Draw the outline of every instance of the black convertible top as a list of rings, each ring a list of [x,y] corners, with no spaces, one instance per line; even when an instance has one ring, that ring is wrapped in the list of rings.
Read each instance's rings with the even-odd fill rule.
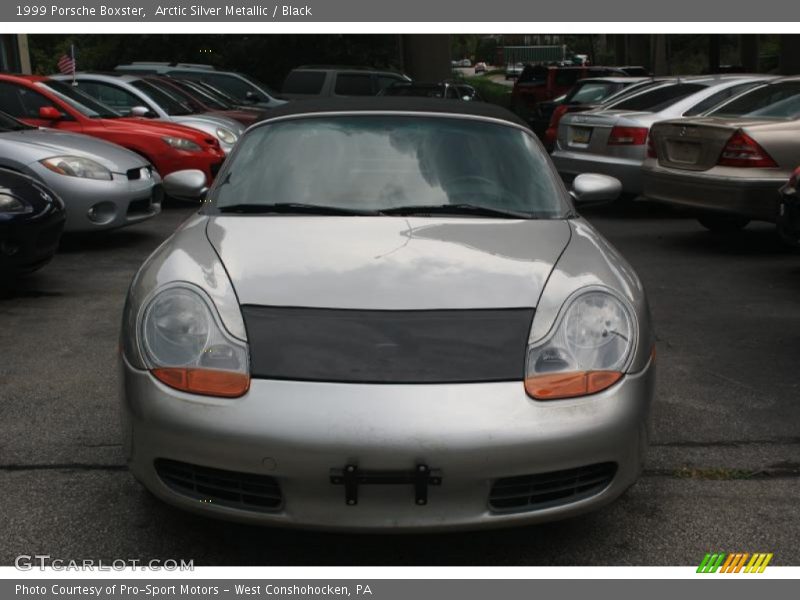
[[[270,110],[260,122],[268,121],[278,117],[311,115],[315,113],[332,112],[363,112],[376,111],[446,113],[497,119],[528,128],[527,124],[512,112],[493,104],[482,102],[415,97],[370,97],[356,97],[295,100]]]

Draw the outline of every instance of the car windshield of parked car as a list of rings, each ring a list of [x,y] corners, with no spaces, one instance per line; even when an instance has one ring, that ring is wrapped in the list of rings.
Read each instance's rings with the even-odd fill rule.
[[[540,65],[527,65],[522,70],[518,78],[518,83],[536,83],[543,84],[546,82],[548,75],[548,69]],[[521,66],[521,62],[514,65],[516,66]]]
[[[266,84],[259,80],[253,77],[243,73],[237,73],[242,77],[254,86],[260,91],[262,90],[271,96],[276,97],[278,96],[277,92],[272,88]],[[265,100],[269,98],[264,97]]]
[[[623,84],[611,82],[579,82],[570,94],[568,94],[565,102],[571,104],[596,103],[611,95],[623,87]]]
[[[3,112],[0,112],[0,132],[17,131],[29,129],[34,129],[34,127],[23,123],[17,120],[11,116]]]
[[[742,95],[708,114],[708,116],[728,118],[748,117],[775,118],[787,118],[791,119],[800,117],[800,81],[789,81],[760,87]]]
[[[178,98],[164,90],[160,89],[148,82],[143,80],[135,80],[130,84],[145,94],[154,102],[164,110],[169,116],[179,116],[188,115],[193,113],[191,107],[181,102]]]
[[[118,118],[123,116],[106,105],[96,100],[73,86],[57,80],[46,80],[36,84],[43,87],[86,117],[96,119],[102,118],[107,119]]]
[[[608,110],[618,110],[655,113],[665,109],[690,95],[706,88],[704,84],[688,83],[677,83],[658,87],[652,90],[646,91],[615,103],[609,106]]]
[[[200,86],[192,85],[190,82],[175,80],[175,84],[179,86],[186,94],[194,96],[211,109],[220,110],[230,110],[234,108],[231,104],[218,95],[212,93],[207,89]]]
[[[198,112],[198,107],[197,100],[193,98],[191,94],[178,87],[171,86],[156,79],[151,80],[146,80],[147,83],[157,90],[174,98],[181,103],[192,110],[192,112]]]
[[[331,214],[336,210],[378,214],[390,210],[397,214],[423,214],[448,211],[454,214],[478,214],[493,211],[520,218],[562,218],[570,212],[563,190],[544,154],[528,133],[514,126],[456,117],[364,115],[356,116],[298,118],[264,125],[251,130],[243,139],[211,193],[212,212],[271,212],[275,207],[291,205],[319,208],[322,214]]]

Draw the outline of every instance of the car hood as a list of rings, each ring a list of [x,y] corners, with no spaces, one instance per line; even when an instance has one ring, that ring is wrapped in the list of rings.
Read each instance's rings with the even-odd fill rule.
[[[234,132],[238,137],[244,130],[243,126],[239,123],[231,118],[203,113],[205,114],[196,114],[175,116],[170,118],[175,122],[190,127],[200,129],[214,135],[217,128],[224,127]]]
[[[79,156],[92,159],[116,173],[125,173],[128,169],[143,167],[148,163],[144,158],[120,146],[89,136],[43,128],[0,133],[0,152],[13,152],[15,158],[24,157],[25,165],[55,156]]]
[[[569,242],[571,229],[565,220],[511,220],[474,218],[267,216],[210,216],[206,234],[223,262],[241,304],[379,310],[403,310],[535,307],[556,261]]]
[[[94,126],[101,126],[108,130],[114,130],[128,134],[140,134],[161,136],[170,135],[184,137],[193,141],[202,141],[206,143],[215,144],[215,138],[197,129],[174,122],[134,117],[123,117],[112,119],[101,119],[93,120]]]

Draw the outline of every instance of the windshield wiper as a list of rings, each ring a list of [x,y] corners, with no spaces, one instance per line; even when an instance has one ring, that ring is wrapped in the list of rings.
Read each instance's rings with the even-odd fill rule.
[[[418,205],[402,206],[381,210],[380,213],[384,215],[394,215],[407,216],[437,214],[445,215],[449,214],[494,217],[514,219],[530,219],[536,217],[531,213],[521,212],[509,210],[493,208],[470,204],[446,204],[442,205]]]
[[[342,216],[374,216],[380,214],[377,211],[353,209],[319,205],[300,203],[275,203],[269,204],[247,203],[236,204],[216,207],[219,212],[224,213],[257,214],[300,214],[319,215]]]

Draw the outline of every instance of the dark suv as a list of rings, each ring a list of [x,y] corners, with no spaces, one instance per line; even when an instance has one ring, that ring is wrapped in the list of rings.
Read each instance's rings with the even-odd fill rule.
[[[284,81],[281,92],[282,96],[291,99],[311,98],[341,96],[375,96],[383,89],[397,82],[407,82],[412,81],[406,75],[388,70],[382,70],[362,67],[306,66],[302,66],[292,70]]]

